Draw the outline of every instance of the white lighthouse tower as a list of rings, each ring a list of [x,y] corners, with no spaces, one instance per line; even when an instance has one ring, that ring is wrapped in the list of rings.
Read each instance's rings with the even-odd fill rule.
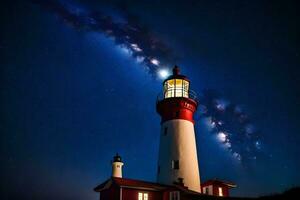
[[[121,158],[118,154],[118,152],[114,157],[112,163],[112,177],[115,177],[122,178],[122,169],[123,163]]]
[[[197,108],[196,95],[189,90],[190,82],[187,77],[179,74],[179,69],[176,65],[173,70],[173,75],[169,76],[163,83],[163,96],[159,99],[158,99],[156,108],[161,117],[161,127],[158,166],[157,181],[159,183],[171,185],[177,182],[181,182],[191,190],[198,192],[201,192],[199,171],[195,136],[193,115]]]

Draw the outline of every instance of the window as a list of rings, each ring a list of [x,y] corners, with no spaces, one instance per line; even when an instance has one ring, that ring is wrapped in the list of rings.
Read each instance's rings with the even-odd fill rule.
[[[138,200],[148,200],[148,193],[144,193],[140,192],[138,194]]]
[[[214,195],[213,192],[213,186],[211,185],[209,185],[202,188],[202,193],[205,194],[210,195]]]
[[[183,96],[183,92],[182,79],[174,79],[176,80],[175,84],[176,82],[175,87],[175,97],[182,97]]]
[[[187,97],[189,97],[188,92],[189,94],[188,90],[189,92],[189,82],[185,80],[183,80],[183,97],[189,98]]]
[[[158,173],[159,175],[160,171],[160,166],[158,166],[157,174]]]
[[[179,160],[172,160],[172,169],[179,169]]]
[[[223,192],[222,187],[218,187],[219,196],[223,196]]]
[[[170,191],[170,196],[169,200],[180,200],[180,195],[179,191],[172,191],[171,193]]]
[[[174,82],[175,82],[174,79],[172,79],[165,82],[164,90],[165,98],[175,97],[174,96],[175,85]]]
[[[164,129],[164,135],[167,135],[168,128],[166,126]]]
[[[203,189],[204,191],[203,192],[204,194],[208,194],[209,192],[208,191],[208,187],[204,187]]]

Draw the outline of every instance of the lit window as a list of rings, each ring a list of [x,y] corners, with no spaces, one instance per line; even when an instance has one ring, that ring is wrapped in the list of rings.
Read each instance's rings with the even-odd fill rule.
[[[189,89],[189,82],[185,80],[183,80],[183,97],[189,98],[187,97],[189,97],[188,93]]]
[[[173,191],[169,193],[171,194],[170,195],[169,200],[180,200],[180,195],[179,191]]]
[[[218,188],[219,194],[219,196],[223,196],[223,191],[221,187]]]
[[[164,90],[165,98],[175,97],[174,96],[174,92],[175,88],[174,83],[174,79],[172,79],[167,81],[166,81],[164,86]]]
[[[179,169],[179,160],[172,160],[172,169]]]
[[[144,193],[140,192],[138,194],[138,200],[148,200],[148,193]]]
[[[176,83],[175,88],[176,86],[175,91],[175,97],[182,97],[183,96],[183,92],[182,79],[176,79]]]

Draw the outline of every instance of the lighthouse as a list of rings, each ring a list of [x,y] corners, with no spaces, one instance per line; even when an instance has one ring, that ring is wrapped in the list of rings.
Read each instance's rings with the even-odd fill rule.
[[[122,178],[122,169],[123,163],[121,158],[118,154],[118,152],[114,157],[112,163],[112,177],[115,177]]]
[[[176,65],[173,70],[173,74],[163,81],[163,94],[158,98],[156,106],[157,111],[161,117],[160,143],[159,148],[159,152],[157,176],[157,182],[160,183],[169,185],[178,184],[182,184],[190,190],[201,192],[199,170],[196,145],[193,116],[197,108],[198,102],[197,104],[196,95],[190,89],[190,82],[188,78],[180,74],[179,68]]]
[[[155,200],[168,199],[172,200],[187,199],[211,199],[208,195],[229,197],[229,189],[236,187],[234,183],[217,179],[204,181],[200,186],[200,179],[193,117],[198,105],[196,94],[190,90],[190,82],[188,78],[179,73],[179,69],[176,65],[173,70],[173,74],[168,77],[163,83],[163,91],[162,95],[158,97],[156,107],[157,111],[161,117],[161,126],[158,165],[157,178],[157,182],[150,182],[143,180],[130,179],[122,177],[122,169],[123,163],[121,158],[117,153],[112,162],[112,176],[93,189],[100,194],[100,200],[110,200],[114,199],[125,200]]]

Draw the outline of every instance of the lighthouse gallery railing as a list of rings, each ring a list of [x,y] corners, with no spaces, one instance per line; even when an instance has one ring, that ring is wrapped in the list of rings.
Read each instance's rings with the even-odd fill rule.
[[[177,98],[175,97],[182,98],[188,98],[193,100],[197,102],[198,102],[198,98],[196,93],[193,91],[192,90],[188,90],[188,91],[181,88],[171,88],[169,89],[168,89],[163,92],[159,93],[157,97],[157,101],[160,101],[164,99],[171,98]]]

